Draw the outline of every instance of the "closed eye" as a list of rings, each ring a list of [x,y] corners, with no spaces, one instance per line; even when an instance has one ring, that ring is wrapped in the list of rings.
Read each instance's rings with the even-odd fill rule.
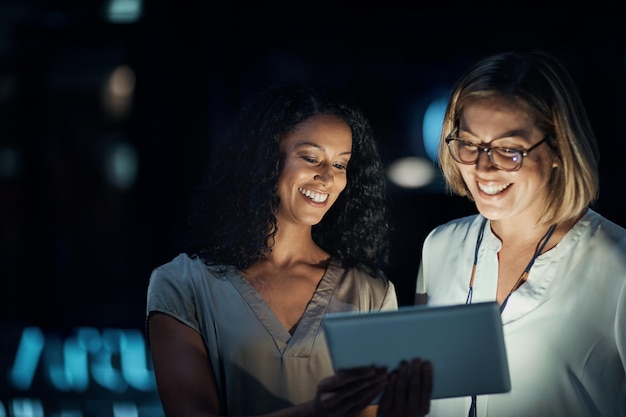
[[[479,149],[490,149],[497,152],[503,156],[515,156],[523,152],[523,150],[511,147],[491,147],[473,143],[468,141],[463,140],[459,140],[465,149],[469,151],[475,151]]]
[[[471,142],[466,141],[462,140],[459,139],[459,141],[463,146],[466,149],[470,151],[475,151],[478,149],[478,145]]]
[[[492,150],[497,152],[502,155],[511,157],[519,155],[522,151],[518,149],[513,148],[497,147],[493,147]]]

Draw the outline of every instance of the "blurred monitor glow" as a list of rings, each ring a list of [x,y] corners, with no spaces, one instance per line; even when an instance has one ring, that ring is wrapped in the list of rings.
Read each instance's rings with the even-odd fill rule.
[[[109,183],[114,186],[121,189],[128,189],[134,185],[138,173],[139,157],[137,151],[131,144],[123,142],[115,142],[110,145],[104,162],[105,175]]]
[[[123,328],[99,328],[88,326],[75,328],[63,332],[35,327],[7,326],[0,321],[0,372],[3,376],[0,380],[0,417],[165,417],[159,399],[151,359],[143,329]]]
[[[106,10],[106,19],[112,23],[133,23],[137,21],[141,18],[143,7],[142,0],[109,0]]]
[[[435,167],[431,161],[425,158],[412,156],[399,159],[390,164],[387,169],[387,176],[392,183],[403,188],[420,188],[429,185],[435,177],[436,172]]]
[[[4,178],[5,179],[13,178],[19,176],[22,170],[22,156],[17,149],[6,147],[8,148],[0,148],[0,179]]]
[[[423,141],[426,152],[431,161],[438,162],[438,146],[444,117],[448,99],[447,95],[434,99],[428,106],[424,114],[422,127]]]

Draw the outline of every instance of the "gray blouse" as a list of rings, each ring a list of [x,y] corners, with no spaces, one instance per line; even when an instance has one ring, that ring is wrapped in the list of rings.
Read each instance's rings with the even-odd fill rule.
[[[156,268],[151,274],[147,295],[147,315],[155,311],[170,315],[200,333],[207,347],[218,389],[222,413],[229,415],[252,415],[264,413],[312,400],[319,381],[333,373],[332,367],[321,325],[323,314],[350,311],[373,311],[397,309],[398,303],[394,285],[391,281],[373,277],[358,269],[343,269],[337,259],[331,260],[293,335],[288,332],[259,294],[233,267],[228,267],[224,273],[218,267],[208,267],[199,259],[181,253],[171,261]]]

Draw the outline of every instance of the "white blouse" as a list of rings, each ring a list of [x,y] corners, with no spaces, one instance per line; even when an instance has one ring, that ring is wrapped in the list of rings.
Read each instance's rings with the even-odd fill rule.
[[[527,282],[511,295],[502,317],[512,389],[509,393],[477,396],[477,416],[490,417],[589,416],[626,417],[626,230],[590,209],[556,246],[538,257],[530,271]],[[479,214],[451,221],[434,229],[425,240],[417,279],[416,294],[427,294],[427,303],[432,306],[466,303],[477,238],[483,217]],[[479,251],[472,298],[473,303],[496,300],[499,240],[487,226]],[[430,416],[467,417],[471,398],[433,399]]]

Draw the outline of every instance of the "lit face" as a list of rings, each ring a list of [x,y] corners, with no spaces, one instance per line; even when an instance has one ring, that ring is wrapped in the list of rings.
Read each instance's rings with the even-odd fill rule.
[[[278,192],[281,199],[277,215],[278,222],[283,225],[287,222],[311,226],[319,223],[347,185],[347,167],[351,156],[352,138],[350,127],[343,121],[335,116],[325,115],[318,115],[302,123],[282,139],[281,148],[284,160],[284,165],[278,183]]]
[[[519,170],[510,172],[500,170],[493,166],[486,152],[481,152],[476,165],[468,165],[456,163],[480,213],[491,220],[502,220],[506,219],[535,221],[540,215],[547,195],[547,186],[553,168],[557,166],[556,158],[551,152],[546,141],[533,150],[525,157]],[[509,100],[501,98],[490,98],[473,101],[465,106],[460,119],[458,136],[467,141],[486,146],[506,147],[524,150],[529,148],[543,139],[546,134],[537,128],[523,107]]]

